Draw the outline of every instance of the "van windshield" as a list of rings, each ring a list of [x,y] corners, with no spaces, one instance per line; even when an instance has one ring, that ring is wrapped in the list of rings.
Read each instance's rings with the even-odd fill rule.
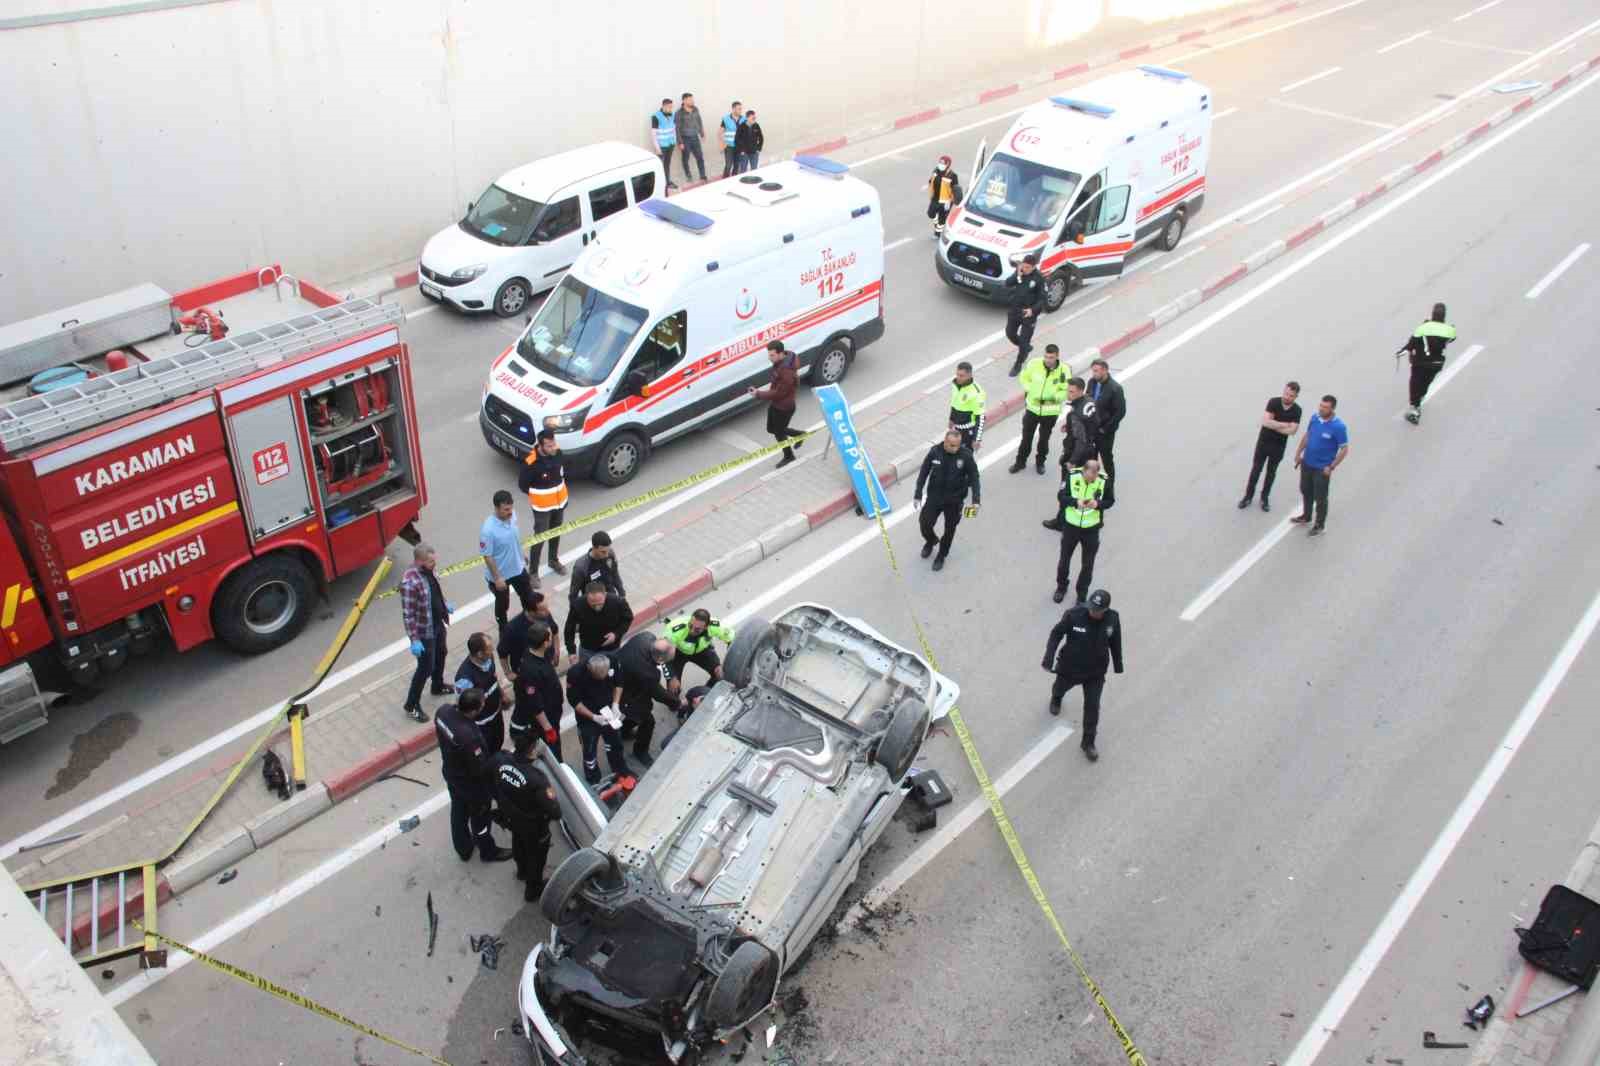
[[[493,243],[505,246],[517,246],[526,243],[534,225],[545,206],[541,203],[518,196],[492,183],[472,206],[458,226],[467,233]]]
[[[965,205],[966,209],[991,220],[1023,229],[1036,231],[1052,228],[1065,211],[1081,176],[1002,153],[997,153],[984,169]]]
[[[645,310],[614,298],[568,275],[553,290],[516,346],[520,356],[538,368],[578,386],[595,386],[605,382],[645,323]]]

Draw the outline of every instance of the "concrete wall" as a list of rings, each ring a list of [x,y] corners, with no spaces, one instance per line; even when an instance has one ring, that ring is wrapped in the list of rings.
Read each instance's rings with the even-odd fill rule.
[[[1225,6],[1240,0],[992,0],[976,8],[933,0],[650,0],[212,0],[154,0],[139,14],[93,18],[100,0],[20,0],[6,15],[62,18],[39,26],[0,19],[0,92],[7,101],[0,158],[0,322],[13,321],[147,280],[175,290],[275,260],[306,279],[330,282],[414,256],[429,233],[452,220],[499,172],[543,154],[610,137],[648,143],[646,116],[662,96],[696,91],[710,128],[734,96],[759,109],[769,148],[783,151],[845,131],[873,115],[914,110],[978,78],[1036,69],[1110,17],[1150,20]]]

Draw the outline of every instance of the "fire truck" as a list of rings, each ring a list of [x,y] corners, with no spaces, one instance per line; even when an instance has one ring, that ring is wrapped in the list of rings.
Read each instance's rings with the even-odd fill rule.
[[[401,309],[369,299],[342,300],[271,265],[174,295],[148,284],[0,329],[0,460],[0,744],[44,725],[57,693],[96,688],[132,654],[153,650],[166,636],[181,652],[215,637],[245,655],[273,650],[299,633],[328,583],[381,557],[397,537],[413,543],[425,491],[408,351],[401,339]]]

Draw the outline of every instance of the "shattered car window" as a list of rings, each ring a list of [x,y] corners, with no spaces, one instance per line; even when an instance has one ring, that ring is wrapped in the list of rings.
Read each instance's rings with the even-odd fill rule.
[[[765,695],[731,724],[730,733],[763,752],[784,748],[795,748],[810,753],[820,752],[825,745],[821,728],[770,696]]]

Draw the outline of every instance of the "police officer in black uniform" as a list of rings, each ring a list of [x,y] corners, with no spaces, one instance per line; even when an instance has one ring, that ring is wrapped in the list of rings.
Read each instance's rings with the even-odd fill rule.
[[[561,816],[561,809],[551,784],[533,762],[533,753],[537,738],[529,732],[517,739],[512,753],[498,753],[492,761],[494,795],[502,823],[510,830],[517,879],[525,881],[524,902],[537,902],[545,886],[545,871],[551,839],[550,823]]]
[[[1062,419],[1063,442],[1060,462],[1063,488],[1067,485],[1072,471],[1079,469],[1090,459],[1096,458],[1099,421],[1097,405],[1085,394],[1085,383],[1081,377],[1070,377],[1067,384],[1069,402]],[[1042,522],[1043,527],[1059,532],[1066,527],[1059,508],[1053,510],[1051,518]],[[1104,507],[1108,507],[1112,494],[1108,486]]]
[[[1068,609],[1050,633],[1042,666],[1056,675],[1052,686],[1049,710],[1052,715],[1060,715],[1062,697],[1070,688],[1082,685],[1084,698],[1081,749],[1090,762],[1099,759],[1095,745],[1101,700],[1108,663],[1118,675],[1123,672],[1120,619],[1117,612],[1110,609],[1111,595],[1100,588],[1091,593],[1087,602]]]
[[[672,690],[674,682],[667,667],[672,655],[672,643],[649,632],[641,632],[628,640],[618,654],[618,667],[623,691],[620,710],[635,727],[632,755],[647,768],[654,760],[648,750],[655,729],[654,702],[661,702],[676,713],[681,709],[681,700]]]
[[[456,852],[462,861],[469,861],[475,849],[485,863],[504,861],[512,857],[512,851],[496,846],[491,834],[492,793],[489,785],[487,764],[491,754],[487,749],[481,732],[471,719],[481,711],[483,695],[473,688],[459,694],[456,704],[442,704],[436,712],[434,721],[444,778],[450,798],[450,820],[452,840]]]
[[[468,640],[468,656],[458,667],[454,679],[454,686],[458,694],[474,688],[482,695],[482,706],[473,721],[483,734],[486,752],[491,755],[503,749],[505,737],[505,724],[501,686],[497,677],[492,644],[485,633],[474,633]]]
[[[921,552],[922,558],[929,558],[937,545],[938,551],[932,569],[942,570],[963,512],[967,496],[970,491],[974,512],[981,504],[981,488],[979,468],[970,451],[962,445],[960,430],[949,429],[942,442],[931,447],[921,466],[914,492],[914,505],[920,509],[919,524],[924,542]],[[943,533],[936,539],[935,524],[942,514],[944,522]]]
[[[528,629],[528,643],[517,671],[514,687],[514,706],[509,727],[513,746],[535,737],[542,737],[558,762],[562,761],[560,733],[564,699],[560,677],[550,660],[549,651],[555,639],[553,629],[542,622],[536,622]]]
[[[1017,346],[1017,354],[1008,374],[1012,377],[1018,376],[1031,350],[1031,340],[1044,305],[1045,293],[1044,281],[1037,269],[1038,257],[1037,253],[1028,253],[1019,264],[1015,273],[1003,284],[1008,291],[1009,307],[1005,332],[1008,341]]]

